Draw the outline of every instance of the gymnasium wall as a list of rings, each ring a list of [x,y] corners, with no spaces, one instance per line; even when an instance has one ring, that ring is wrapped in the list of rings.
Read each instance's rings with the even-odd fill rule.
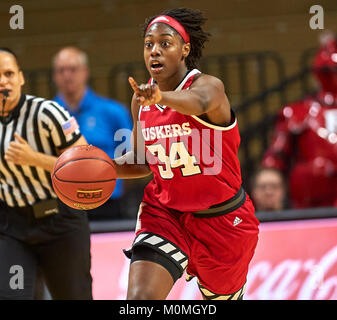
[[[39,0],[11,1],[1,0],[0,5],[0,45],[11,47],[17,52],[25,70],[49,68],[52,55],[60,48],[66,45],[77,45],[88,52],[96,88],[99,93],[106,95],[108,91],[106,79],[111,66],[125,62],[142,60],[142,41],[138,27],[146,17],[158,13],[164,9],[183,6],[197,8],[205,12],[208,19],[206,27],[213,35],[210,43],[206,46],[205,55],[271,50],[279,53],[285,62],[287,76],[298,70],[299,57],[304,50],[317,45],[317,39],[320,31],[309,29],[309,7],[315,3],[323,6],[325,14],[325,28],[337,31],[337,0],[302,0],[298,1],[288,0],[271,1],[265,0],[228,0],[224,1],[210,0],[206,1],[196,0],[164,0],[160,1],[146,0],[67,0],[49,1]],[[14,4],[20,4],[24,9],[24,30],[10,30],[9,25],[10,14],[8,9]]]

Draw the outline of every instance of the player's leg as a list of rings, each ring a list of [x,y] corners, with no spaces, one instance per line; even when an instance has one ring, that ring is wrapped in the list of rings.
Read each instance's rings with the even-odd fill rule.
[[[136,239],[133,248],[128,253],[128,255],[132,254],[129,275],[127,299],[134,300],[161,300],[166,298],[175,283],[182,275],[184,271],[184,267],[188,262],[188,258],[186,254],[181,251],[179,247],[165,238],[157,234],[147,233],[140,233]],[[136,240],[142,238],[143,243],[138,243]],[[148,245],[151,241],[154,245],[152,246]]]
[[[203,300],[243,300],[244,292],[245,294],[246,285],[243,285],[240,289],[235,292],[227,294],[221,294],[215,293],[206,288],[205,286],[201,285],[199,281],[198,282],[198,286],[203,298]]]
[[[249,199],[241,207],[230,213],[215,217],[196,217],[190,214],[188,220],[189,231],[193,233],[193,241],[191,245],[191,250],[190,261],[187,272],[198,277],[198,285],[204,299],[211,300],[233,300],[242,299],[245,291],[246,278],[248,271],[248,267],[254,253],[258,237],[258,221],[254,214],[254,209]]]
[[[180,227],[178,219],[164,208],[153,207],[143,203],[140,208],[137,226],[137,235],[130,250],[123,251],[131,260],[127,295],[127,299],[146,300],[165,299],[173,286],[176,280],[181,277],[188,263],[188,255],[184,252],[188,252],[188,248],[182,231]]]
[[[127,300],[162,300],[166,298],[175,282],[174,275],[170,273],[167,266],[171,263],[168,259],[165,263],[166,258],[150,248],[143,247],[139,247],[134,250],[130,266],[128,286],[127,296]],[[158,262],[152,262],[156,260]]]

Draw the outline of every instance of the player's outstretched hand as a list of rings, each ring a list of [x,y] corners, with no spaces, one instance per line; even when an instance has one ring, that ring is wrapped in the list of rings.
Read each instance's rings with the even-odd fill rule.
[[[138,85],[134,78],[130,77],[129,76],[128,80],[130,84],[136,95],[136,100],[139,106],[140,105],[148,105],[155,104],[160,102],[162,98],[162,95],[160,90],[157,84],[144,84]]]

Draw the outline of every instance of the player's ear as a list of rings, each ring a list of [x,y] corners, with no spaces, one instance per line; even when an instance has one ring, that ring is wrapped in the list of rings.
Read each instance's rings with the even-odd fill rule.
[[[190,52],[191,48],[191,47],[190,43],[184,43],[183,45],[182,52],[183,58],[186,59]]]
[[[19,78],[20,86],[23,86],[25,83],[25,79],[22,71],[20,69],[19,71]]]

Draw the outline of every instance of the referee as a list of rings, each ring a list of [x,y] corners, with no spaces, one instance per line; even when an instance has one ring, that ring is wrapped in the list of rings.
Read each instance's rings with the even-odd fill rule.
[[[90,273],[91,264],[90,249],[90,233],[86,213],[72,209],[57,200],[52,187],[50,174],[58,156],[66,149],[73,146],[87,144],[85,138],[81,135],[75,119],[57,103],[22,93],[24,78],[15,53],[7,48],[0,48],[0,299],[33,299],[37,275],[37,271],[41,272],[53,299],[92,299],[92,279]]]

